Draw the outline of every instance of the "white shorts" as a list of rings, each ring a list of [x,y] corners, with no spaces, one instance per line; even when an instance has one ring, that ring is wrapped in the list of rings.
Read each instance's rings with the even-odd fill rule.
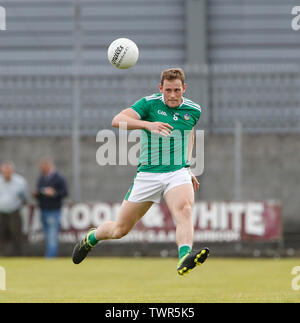
[[[170,172],[164,173],[138,172],[136,176],[124,199],[132,202],[140,202],[151,201],[157,203],[159,203],[162,197],[171,189],[177,186],[184,184],[192,184],[191,176],[187,168],[184,167],[178,170]]]

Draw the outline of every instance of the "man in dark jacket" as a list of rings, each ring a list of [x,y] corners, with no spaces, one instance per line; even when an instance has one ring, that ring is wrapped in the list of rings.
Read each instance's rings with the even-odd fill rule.
[[[48,159],[43,159],[40,163],[41,176],[39,178],[37,184],[37,189],[34,195],[37,198],[41,212],[41,218],[45,234],[46,246],[46,252],[45,256],[48,258],[56,257],[58,252],[58,236],[60,228],[60,224],[62,201],[68,194],[67,184],[65,180],[56,169],[54,163]]]

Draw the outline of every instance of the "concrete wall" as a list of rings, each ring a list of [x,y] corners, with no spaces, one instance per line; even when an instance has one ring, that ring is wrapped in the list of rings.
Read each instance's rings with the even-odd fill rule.
[[[243,186],[242,195],[243,200],[264,200],[273,199],[280,200],[283,204],[284,222],[300,222],[299,197],[300,192],[299,188],[300,178],[299,166],[300,162],[300,135],[243,135],[243,174],[242,182]],[[34,189],[36,180],[39,174],[38,161],[42,156],[52,156],[56,162],[58,168],[68,181],[72,200],[72,145],[69,138],[16,138],[0,138],[0,160],[7,159],[15,161],[18,172],[22,174],[27,178],[30,188]],[[136,171],[136,166],[99,166],[96,161],[96,152],[101,144],[96,142],[96,138],[84,138],[81,142],[81,193],[83,201],[100,201],[120,202],[126,193]],[[205,158],[204,173],[199,177],[200,183],[200,191],[196,193],[196,200],[232,200],[234,196],[234,137],[230,135],[211,135],[205,134]]]
[[[300,144],[300,135],[243,135],[243,148],[242,196],[243,200],[264,200],[273,199],[281,201],[283,205],[283,214],[285,222],[300,222],[299,194],[300,172]],[[206,136],[205,141],[205,170],[203,175],[200,179],[202,188],[200,195],[201,199],[207,200],[212,199],[226,199],[230,200],[234,198],[234,138],[231,136],[221,136]]]

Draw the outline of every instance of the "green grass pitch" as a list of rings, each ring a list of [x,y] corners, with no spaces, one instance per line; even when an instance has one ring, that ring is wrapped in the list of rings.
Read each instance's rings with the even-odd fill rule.
[[[294,277],[291,272],[293,267],[300,265],[300,258],[261,259],[208,258],[206,263],[194,269],[189,275],[182,277],[177,274],[176,270],[177,258],[113,258],[89,257],[81,265],[74,265],[70,258],[59,258],[51,260],[40,258],[0,258],[0,266],[5,269],[6,277],[6,290],[0,290],[0,303],[7,302],[90,302],[113,303],[187,303],[214,302],[300,302],[300,291],[292,289],[292,281]]]

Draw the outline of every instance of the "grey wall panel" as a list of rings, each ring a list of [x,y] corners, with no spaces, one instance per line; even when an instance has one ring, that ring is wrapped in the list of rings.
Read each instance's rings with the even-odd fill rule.
[[[291,26],[291,22],[294,16],[290,13],[293,7],[299,5],[296,0],[287,0],[283,1],[275,0],[255,0],[251,1],[237,0],[208,0],[207,5],[208,43],[208,62],[218,64],[255,63],[299,63],[300,43],[299,41],[300,33],[293,30]]]
[[[138,44],[140,51],[139,65],[160,64],[181,64],[185,63],[184,36],[185,32],[184,9],[184,0],[166,0],[162,1],[134,0],[127,1],[105,0],[87,1],[79,1],[81,11],[80,22],[82,33],[81,37],[83,65],[107,65],[106,52],[108,45],[115,39],[121,37],[131,38]],[[17,66],[54,65],[72,65],[74,60],[74,45],[77,40],[74,35],[75,24],[73,0],[53,0],[5,0],[0,3],[5,7],[7,16],[7,30],[1,34],[0,45],[0,64]]]

